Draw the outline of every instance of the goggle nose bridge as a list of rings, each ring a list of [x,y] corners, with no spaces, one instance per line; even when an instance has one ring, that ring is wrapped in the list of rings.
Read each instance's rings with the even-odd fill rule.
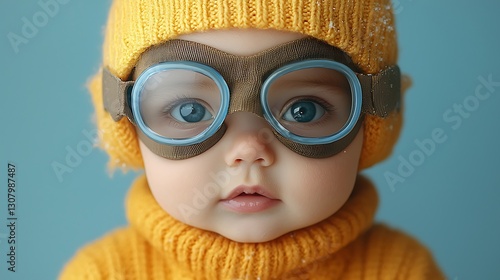
[[[248,75],[244,80],[240,80],[236,83],[228,84],[230,92],[230,103],[228,111],[228,115],[237,112],[250,112],[255,114],[263,118],[263,114],[262,105],[260,99],[260,92],[262,81],[262,77],[258,76]]]

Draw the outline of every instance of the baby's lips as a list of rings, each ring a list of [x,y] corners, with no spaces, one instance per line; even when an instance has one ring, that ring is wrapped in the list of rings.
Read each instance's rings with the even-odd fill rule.
[[[261,186],[249,186],[241,185],[237,187],[222,199],[223,200],[230,200],[242,194],[250,194],[248,195],[254,194],[261,195],[273,200],[278,200],[275,195]]]

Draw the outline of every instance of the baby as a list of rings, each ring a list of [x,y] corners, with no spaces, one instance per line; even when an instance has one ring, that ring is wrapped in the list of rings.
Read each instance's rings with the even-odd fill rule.
[[[377,194],[371,183],[357,172],[387,158],[397,139],[401,125],[401,75],[397,64],[397,47],[392,10],[388,0],[359,1],[355,0],[272,0],[266,1],[218,0],[115,0],[112,5],[106,32],[102,71],[95,76],[90,85],[103,149],[109,153],[111,167],[144,168],[145,174],[135,181],[128,195],[126,206],[130,226],[115,231],[81,250],[62,272],[61,279],[444,279],[428,250],[409,236],[373,221],[377,205]]]

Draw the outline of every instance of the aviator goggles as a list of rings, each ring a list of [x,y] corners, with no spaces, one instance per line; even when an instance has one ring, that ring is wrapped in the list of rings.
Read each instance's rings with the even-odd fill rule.
[[[235,56],[205,45],[185,40],[172,40],[150,48],[142,54],[132,73],[130,81],[122,81],[105,68],[103,72],[103,95],[105,108],[116,122],[125,116],[138,128],[138,136],[152,152],[169,159],[183,159],[193,157],[206,151],[221,139],[226,129],[225,120],[228,114],[241,111],[253,113],[266,119],[278,140],[291,150],[306,157],[323,158],[332,156],[347,148],[359,130],[365,113],[382,117],[399,108],[401,90],[399,69],[397,65],[389,67],[375,75],[363,74],[344,52],[322,41],[312,38],[304,38],[280,45],[251,56]]]

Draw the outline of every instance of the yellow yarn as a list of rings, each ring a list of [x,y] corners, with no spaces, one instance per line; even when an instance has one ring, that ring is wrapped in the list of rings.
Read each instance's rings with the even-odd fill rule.
[[[110,11],[106,31],[103,55],[103,65],[107,67],[117,76],[126,80],[142,52],[149,47],[160,43],[182,34],[212,29],[247,28],[273,29],[297,32],[318,38],[345,51],[361,69],[367,73],[376,73],[388,66],[397,63],[397,46],[393,15],[390,0],[337,1],[331,0],[246,0],[152,0],[146,1],[114,0]],[[141,168],[143,164],[139,149],[135,128],[126,119],[116,122],[103,110],[99,73],[92,80],[90,88],[96,110],[97,124],[100,131],[102,148],[110,155],[110,168],[121,167]],[[367,115],[365,121],[364,144],[359,168],[366,168],[382,160],[388,156],[398,137],[401,125],[401,113],[393,113],[390,117],[383,119]]]

